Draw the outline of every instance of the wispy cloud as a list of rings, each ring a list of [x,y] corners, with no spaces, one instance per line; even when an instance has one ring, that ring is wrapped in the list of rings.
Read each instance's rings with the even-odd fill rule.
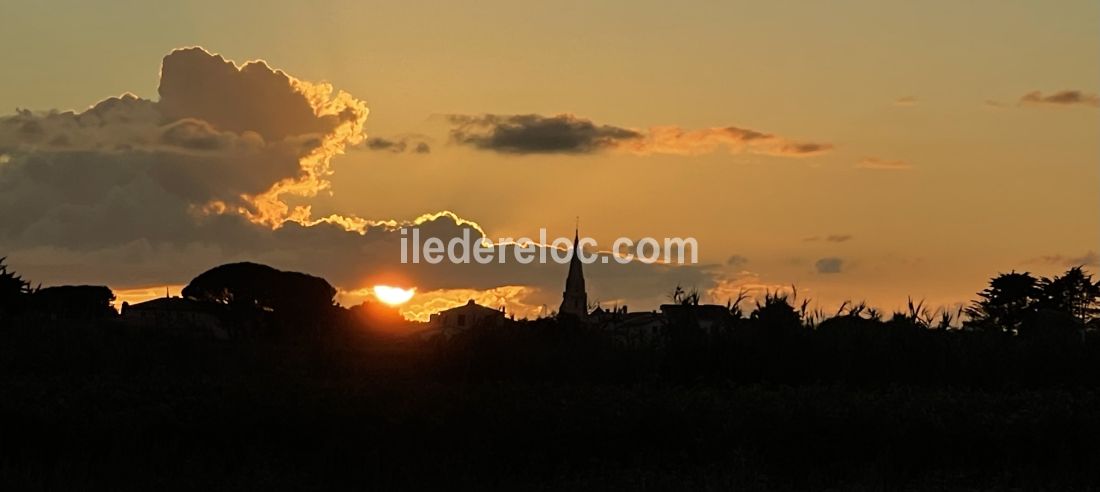
[[[895,99],[894,104],[896,106],[900,106],[905,107],[918,105],[919,101],[915,96],[903,96]]]
[[[1021,96],[1018,102],[1019,105],[1043,105],[1100,107],[1100,96],[1094,93],[1088,93],[1078,90],[1062,90],[1044,96],[1041,91],[1033,91]]]
[[[1025,264],[1035,264],[1050,265],[1068,268],[1078,266],[1100,266],[1100,254],[1091,250],[1079,255],[1066,255],[1062,254],[1044,255],[1023,260]]]
[[[373,151],[384,151],[394,153],[403,153],[408,152],[420,154],[427,154],[432,151],[430,145],[425,138],[416,136],[404,136],[391,138],[379,137],[371,137],[364,143],[363,148]]]
[[[818,241],[823,240],[827,242],[839,243],[846,242],[854,238],[854,236],[850,234],[831,234],[823,237],[819,236],[812,236],[804,238],[803,241],[808,242],[814,242]]]
[[[855,167],[861,169],[877,170],[900,171],[912,169],[912,165],[907,161],[894,159],[885,159],[874,157],[866,157],[856,164]]]
[[[732,126],[707,128],[690,130],[675,126],[657,126],[642,130],[596,123],[590,120],[569,114],[545,116],[535,114],[517,115],[449,115],[446,120],[453,125],[450,135],[453,142],[483,150],[512,154],[588,154],[606,151],[614,151],[643,155],[659,154],[694,155],[711,153],[723,149],[733,153],[745,153],[789,157],[811,156],[830,151],[834,145],[826,143],[793,141],[768,133]]]

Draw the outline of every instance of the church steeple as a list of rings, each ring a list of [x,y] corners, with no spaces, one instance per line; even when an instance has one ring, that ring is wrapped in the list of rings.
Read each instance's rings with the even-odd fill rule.
[[[559,315],[568,314],[584,320],[587,316],[587,297],[582,263],[579,257],[579,224],[575,231],[572,256],[570,261],[562,303],[559,309]]]

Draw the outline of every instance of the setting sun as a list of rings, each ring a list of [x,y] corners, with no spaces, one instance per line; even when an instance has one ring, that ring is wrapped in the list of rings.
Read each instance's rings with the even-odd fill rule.
[[[391,305],[399,305],[404,303],[411,299],[415,292],[416,288],[404,289],[396,287],[381,285],[377,285],[373,287],[373,291],[376,298],[385,303]]]

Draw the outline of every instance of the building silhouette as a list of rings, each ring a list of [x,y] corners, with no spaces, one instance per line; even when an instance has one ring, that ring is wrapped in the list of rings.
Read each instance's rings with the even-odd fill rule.
[[[227,323],[228,311],[224,305],[180,297],[163,297],[131,305],[123,303],[121,315],[122,322],[129,326],[161,330],[179,335],[225,339],[229,339],[231,331]]]
[[[587,319],[587,298],[582,263],[579,257],[579,230],[576,230],[573,247],[573,251],[569,266],[563,298],[559,311],[559,316],[564,315],[574,316],[582,320]]]
[[[476,326],[501,326],[506,320],[504,308],[495,309],[478,304],[471,298],[466,304],[439,312],[431,315],[429,325],[433,331],[447,338]]]

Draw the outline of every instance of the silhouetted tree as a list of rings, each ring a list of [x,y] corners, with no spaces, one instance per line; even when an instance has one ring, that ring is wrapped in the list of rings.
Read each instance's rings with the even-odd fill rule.
[[[981,298],[965,311],[971,319],[970,324],[982,328],[1016,333],[1027,318],[1036,312],[1042,293],[1038,280],[1028,272],[1018,273],[1013,271],[1006,274],[1001,274],[991,279],[990,286],[977,294]]]
[[[116,314],[112,304],[115,299],[113,292],[107,286],[95,286],[82,285],[78,286],[58,286],[39,289],[32,293],[30,297],[30,307],[34,312],[47,313],[54,317],[65,319],[79,319],[88,320],[99,319],[112,316]]]
[[[1085,273],[1082,267],[1078,266],[1070,269],[1060,276],[1056,276],[1052,279],[1042,278],[1038,284],[1041,291],[1040,308],[1052,310],[1069,314],[1081,322],[1086,323],[1100,314],[1100,282],[1093,282],[1091,275]]]
[[[318,309],[332,306],[336,290],[324,279],[302,273],[282,271],[265,265],[245,262],[218,266],[201,274],[190,282],[182,291],[184,297],[227,304],[244,304],[272,310],[287,309]]]
[[[191,281],[182,291],[183,296],[196,300],[224,304],[237,311],[249,309],[269,313],[281,328],[292,328],[302,325],[323,326],[332,312],[336,289],[324,279],[302,273],[282,271],[265,265],[245,262],[218,266],[201,274]]]

